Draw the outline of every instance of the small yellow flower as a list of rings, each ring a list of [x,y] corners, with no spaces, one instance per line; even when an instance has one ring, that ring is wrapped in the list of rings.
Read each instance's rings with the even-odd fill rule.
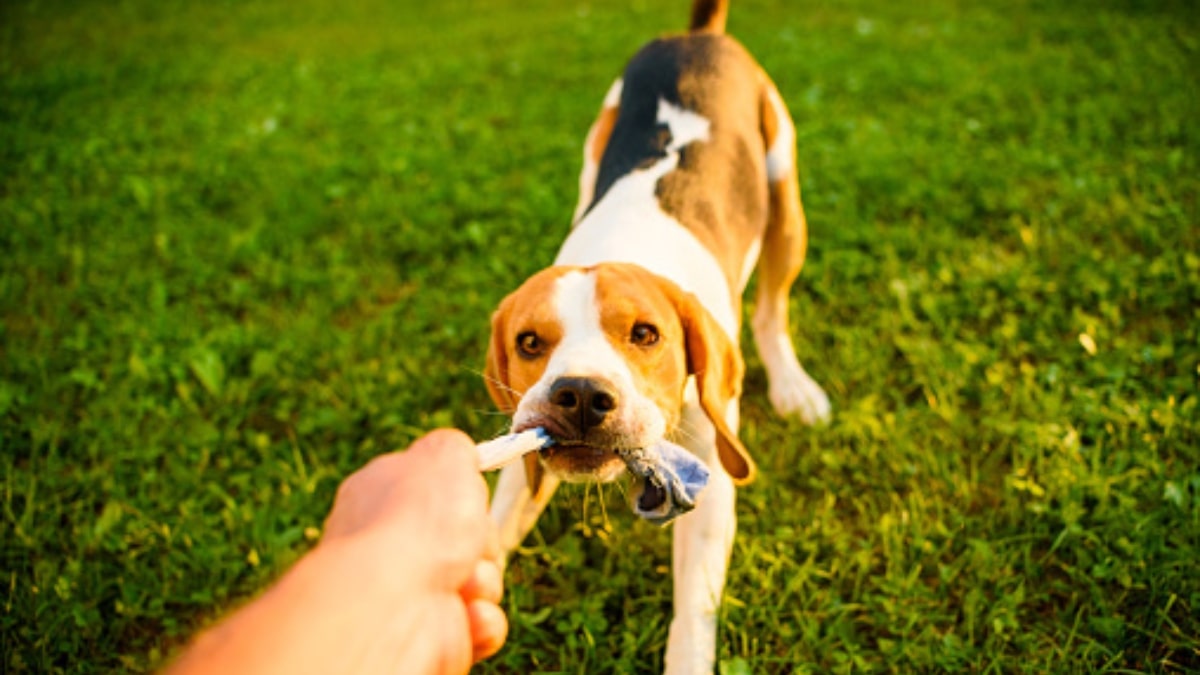
[[[1097,352],[1097,346],[1092,336],[1087,333],[1081,333],[1078,337],[1080,344],[1087,353],[1094,356]]]

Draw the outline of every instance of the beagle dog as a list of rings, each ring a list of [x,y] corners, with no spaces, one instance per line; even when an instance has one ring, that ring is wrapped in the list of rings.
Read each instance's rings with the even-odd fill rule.
[[[673,535],[674,610],[665,658],[667,673],[712,673],[715,658],[717,614],[735,531],[735,486],[751,482],[756,466],[737,435],[744,364],[738,346],[742,295],[753,269],[759,273],[752,333],[769,377],[769,397],[777,412],[817,424],[830,416],[829,398],[801,367],[789,336],[788,295],[805,257],[807,235],[795,162],[793,123],[771,79],[738,42],[724,34],[728,0],[695,0],[688,34],[654,40],[640,50],[609,90],[584,143],[579,199],[571,230],[551,267],[536,274],[503,300],[493,317],[485,376],[495,405],[512,417],[512,432],[543,426],[557,443],[504,469],[496,485],[491,511],[506,552],[518,546],[561,481],[612,481],[626,471],[617,449],[645,448],[665,437],[687,448],[709,467],[711,478],[693,510],[675,521]]]

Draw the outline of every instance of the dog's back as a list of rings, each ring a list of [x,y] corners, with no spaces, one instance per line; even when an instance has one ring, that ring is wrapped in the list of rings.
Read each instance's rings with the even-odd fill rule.
[[[762,239],[768,222],[769,147],[775,131],[782,126],[770,99],[775,89],[763,70],[741,44],[724,33],[727,10],[726,0],[700,0],[693,5],[689,33],[650,41],[629,61],[622,76],[611,89],[585,149],[585,168],[580,182],[581,198],[575,217],[577,226],[598,218],[613,223],[613,204],[603,204],[619,181],[632,182],[649,173],[654,180],[642,180],[637,195],[627,186],[615,200],[621,201],[621,220],[638,216],[628,207],[631,199],[644,202],[644,212],[660,212],[685,228],[709,251],[715,253],[730,295],[739,295],[748,275],[747,259],[757,256],[756,243]]]
[[[620,111],[600,163],[592,206],[603,199],[616,181],[636,170],[648,167],[678,152],[678,165],[661,177],[654,193],[662,210],[694,233],[711,250],[737,252],[730,260],[738,266],[723,270],[731,287],[738,284],[743,256],[753,241],[761,238],[767,222],[767,186],[764,141],[761,128],[763,78],[757,64],[741,45],[729,36],[706,31],[652,41],[635,54],[624,72]]]

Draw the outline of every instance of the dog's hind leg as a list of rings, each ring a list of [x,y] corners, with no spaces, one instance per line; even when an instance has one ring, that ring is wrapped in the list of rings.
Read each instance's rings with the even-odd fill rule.
[[[795,158],[795,131],[790,115],[773,85],[768,82],[764,86],[762,110],[764,138],[766,142],[770,203],[768,224],[758,265],[758,283],[756,305],[752,325],[756,343],[769,378],[769,397],[777,412],[783,415],[798,415],[807,425],[827,421],[830,414],[830,404],[827,396],[800,364],[790,337],[788,310],[790,290],[804,263],[807,246],[807,225],[801,201]]]

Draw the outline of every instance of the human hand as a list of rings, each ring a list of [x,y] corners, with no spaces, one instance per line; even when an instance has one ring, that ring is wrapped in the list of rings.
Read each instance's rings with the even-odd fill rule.
[[[488,489],[480,474],[473,442],[459,431],[437,430],[415,442],[407,452],[379,456],[342,482],[326,524],[324,537],[316,552],[342,552],[362,561],[374,561],[379,568],[367,571],[369,577],[379,576],[382,593],[399,581],[393,637],[399,642],[378,645],[386,652],[375,655],[387,660],[389,650],[406,673],[466,673],[471,663],[496,653],[503,644],[508,630],[507,619],[498,605],[502,592],[501,555],[493,526],[487,515]]]
[[[487,515],[487,492],[473,444],[462,432],[441,430],[420,439],[406,452],[380,456],[342,482],[320,543],[262,595],[195,639],[170,668],[171,675],[202,673],[325,673],[459,675],[468,671],[472,662],[493,654],[503,645],[508,629],[507,619],[498,605],[502,591],[500,556],[495,531]]]

